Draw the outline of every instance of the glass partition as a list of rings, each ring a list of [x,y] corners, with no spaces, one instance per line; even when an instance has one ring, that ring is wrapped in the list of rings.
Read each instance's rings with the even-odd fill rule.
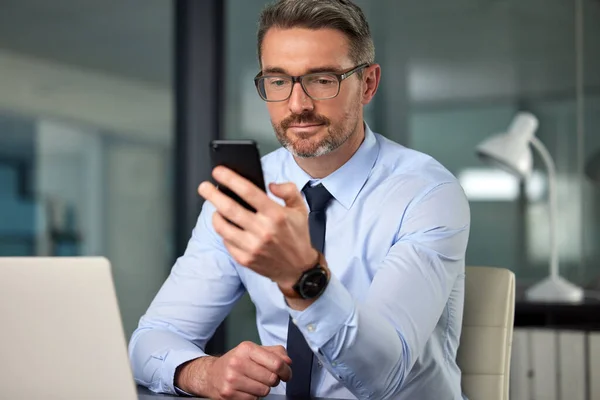
[[[0,15],[0,170],[0,256],[72,256],[83,255],[106,256],[111,261],[126,333],[130,334],[166,276],[174,258],[172,251],[171,203],[172,91],[171,75],[172,53],[172,3],[159,0],[140,0],[121,2],[60,0],[54,1],[22,0],[2,5]]]

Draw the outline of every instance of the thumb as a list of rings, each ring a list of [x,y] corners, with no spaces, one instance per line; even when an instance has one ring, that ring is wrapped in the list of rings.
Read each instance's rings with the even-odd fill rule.
[[[284,200],[286,205],[291,208],[295,208],[299,207],[306,208],[302,196],[296,187],[294,183],[289,182],[280,184],[276,183],[271,183],[269,186],[270,191],[276,196]]]

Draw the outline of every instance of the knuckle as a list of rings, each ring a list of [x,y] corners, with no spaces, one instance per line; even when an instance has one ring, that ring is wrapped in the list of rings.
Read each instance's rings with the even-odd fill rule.
[[[274,360],[273,365],[276,370],[281,370],[283,368],[284,362],[280,359],[276,360]]]
[[[253,257],[256,257],[260,251],[262,244],[261,240],[258,238],[251,238],[253,239],[249,240],[248,247],[248,254]]]
[[[242,255],[235,255],[234,259],[235,259],[236,262],[243,266],[248,266],[248,264],[246,262],[246,257]]]
[[[270,231],[263,231],[260,235],[260,239],[263,244],[269,243],[273,241],[274,236],[272,232]]]
[[[280,226],[284,224],[286,220],[286,216],[284,212],[282,211],[278,211],[273,214],[272,219],[273,223],[277,226]]]
[[[242,363],[240,358],[236,357],[232,357],[230,360],[229,365],[231,368],[236,369],[240,367]]]
[[[214,222],[215,222],[218,220],[215,218],[212,219],[214,220],[213,225],[215,232],[221,236],[224,236],[225,233],[223,225],[219,224],[221,223],[215,224]]]
[[[236,379],[236,375],[233,370],[229,370],[225,373],[224,377],[224,381],[227,383],[226,387],[227,387],[231,386],[234,383]]]
[[[240,196],[244,198],[249,196],[251,193],[251,187],[245,182],[241,181],[239,184],[238,193]]]
[[[247,257],[247,261],[249,265],[254,264],[260,257],[261,251],[261,247],[258,245],[256,245],[248,252]]]
[[[222,213],[227,215],[231,215],[235,214],[235,208],[234,204],[230,201],[226,201],[222,206]]]
[[[249,341],[245,341],[239,344],[241,345],[237,346],[242,350],[246,351],[250,351],[253,347],[253,343]]]
[[[238,220],[242,219],[243,215],[243,211],[242,207],[237,205],[238,204],[233,204],[229,213],[230,218],[234,220]]]
[[[228,385],[227,385],[222,389],[221,394],[220,392],[222,398],[226,399],[230,399],[234,397],[235,392],[232,386]]]
[[[241,265],[246,266],[252,265],[254,261],[254,257],[250,254],[246,254],[239,257],[238,261]]]
[[[276,350],[287,354],[286,348],[285,347],[281,345],[277,345],[275,348]]]

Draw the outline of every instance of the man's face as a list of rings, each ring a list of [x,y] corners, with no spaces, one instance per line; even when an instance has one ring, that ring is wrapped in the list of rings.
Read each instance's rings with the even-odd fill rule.
[[[294,84],[291,96],[288,100],[279,102],[268,102],[267,105],[276,135],[281,144],[296,156],[305,158],[323,155],[335,150],[346,142],[353,134],[362,122],[362,82],[357,73],[341,82],[338,97],[325,100],[313,100],[303,90],[299,83]],[[271,28],[265,36],[262,45],[262,57],[263,75],[282,75],[298,76],[314,72],[334,72],[338,74],[348,71],[355,67],[349,56],[349,47],[348,40],[342,32],[331,29],[310,30],[301,28],[283,29]]]

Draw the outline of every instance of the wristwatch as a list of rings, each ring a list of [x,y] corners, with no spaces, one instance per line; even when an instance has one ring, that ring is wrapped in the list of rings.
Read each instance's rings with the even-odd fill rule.
[[[330,274],[323,254],[319,252],[317,261],[313,267],[303,272],[299,279],[292,287],[293,291],[287,290],[280,288],[285,296],[290,298],[313,299],[321,295],[326,288],[329,282]]]

